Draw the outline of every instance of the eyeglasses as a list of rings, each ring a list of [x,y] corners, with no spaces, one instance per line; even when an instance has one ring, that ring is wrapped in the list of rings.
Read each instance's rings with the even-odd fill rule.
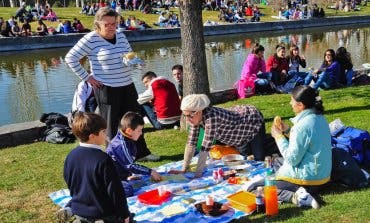
[[[105,28],[112,27],[116,27],[117,25],[117,23],[107,23],[101,22],[102,26],[103,24]]]
[[[192,111],[191,113],[186,115],[187,114],[183,114],[184,116],[185,117],[189,119],[195,118],[193,117],[196,115],[197,111]]]

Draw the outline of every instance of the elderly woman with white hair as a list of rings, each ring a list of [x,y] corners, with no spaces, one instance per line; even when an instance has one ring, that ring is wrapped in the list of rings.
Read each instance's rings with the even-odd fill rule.
[[[263,143],[265,136],[265,126],[263,117],[260,111],[255,107],[250,105],[236,106],[230,109],[226,109],[210,106],[210,101],[206,94],[191,94],[183,98],[181,105],[181,109],[190,126],[190,130],[184,156],[184,163],[181,171],[172,170],[170,173],[183,173],[187,171],[192,157],[193,157],[198,140],[200,128],[203,127],[205,131],[202,143],[202,149],[199,155],[196,173],[197,177],[201,176],[206,162],[208,152],[214,141],[217,141],[235,147],[240,151],[242,155],[247,155],[251,151],[256,160],[263,160],[265,153],[263,147]]]

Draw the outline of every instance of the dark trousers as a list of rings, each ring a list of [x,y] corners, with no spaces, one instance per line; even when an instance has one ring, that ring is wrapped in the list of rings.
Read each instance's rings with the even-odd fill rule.
[[[237,148],[242,155],[246,156],[252,154],[253,154],[255,160],[260,161],[264,160],[265,156],[264,142],[266,137],[265,127],[265,123],[263,122],[257,134],[252,141],[242,146]]]
[[[116,135],[118,128],[119,123],[124,114],[129,111],[137,112],[142,114],[142,110],[140,106],[137,101],[138,95],[135,87],[133,83],[126,86],[118,87],[114,87],[104,86],[98,89],[94,89],[95,97],[99,108],[99,112],[102,117],[107,121],[107,135],[110,140]],[[144,134],[137,140],[137,160],[148,155],[151,153],[147,147],[144,137]]]

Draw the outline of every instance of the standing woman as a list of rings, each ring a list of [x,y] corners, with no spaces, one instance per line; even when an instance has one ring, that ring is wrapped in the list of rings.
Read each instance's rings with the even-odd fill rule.
[[[316,91],[318,88],[327,89],[333,88],[337,86],[338,84],[339,79],[340,75],[340,64],[336,61],[336,57],[335,52],[333,49],[328,49],[327,51],[326,49],[324,56],[324,60],[320,68],[315,70],[311,75],[307,75],[306,79],[305,80],[305,85],[309,85],[312,80],[316,81],[313,87]]]
[[[90,83],[94,90],[95,97],[97,101],[100,113],[107,121],[107,135],[110,139],[117,133],[119,121],[126,112],[131,111],[141,111],[139,104],[137,102],[138,95],[132,79],[130,75],[130,67],[125,66],[122,60],[122,56],[132,51],[132,49],[124,34],[120,32],[116,33],[117,18],[118,16],[115,11],[107,7],[104,7],[99,9],[95,16],[94,22],[95,30],[87,34],[79,40],[77,44],[67,53],[65,60],[68,65],[79,78]],[[138,141],[138,158],[147,158],[147,160],[158,160],[159,158],[151,154],[146,145],[144,138],[140,137]],[[89,59],[91,70],[90,74],[86,71],[84,67],[80,64],[80,60],[85,57]]]
[[[284,159],[283,163],[276,174],[278,193],[278,200],[285,202],[291,202],[299,206],[306,206],[318,209],[320,204],[311,196],[318,192],[320,188],[330,180],[331,168],[332,164],[331,137],[328,124],[323,114],[324,110],[323,103],[317,91],[310,87],[301,85],[293,88],[290,104],[296,116],[290,120],[293,124],[291,130],[288,125],[281,121],[274,121],[271,131],[271,135],[273,136],[281,154]],[[264,182],[259,182],[252,187],[260,186]],[[287,134],[289,134],[289,138],[285,138]]]

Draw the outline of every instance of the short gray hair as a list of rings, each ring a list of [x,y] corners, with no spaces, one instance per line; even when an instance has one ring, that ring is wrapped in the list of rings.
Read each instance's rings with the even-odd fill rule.
[[[117,12],[109,7],[101,7],[97,12],[94,19],[94,28],[95,30],[99,30],[100,29],[100,25],[99,22],[101,22],[104,16],[109,16],[117,18],[118,16]]]

